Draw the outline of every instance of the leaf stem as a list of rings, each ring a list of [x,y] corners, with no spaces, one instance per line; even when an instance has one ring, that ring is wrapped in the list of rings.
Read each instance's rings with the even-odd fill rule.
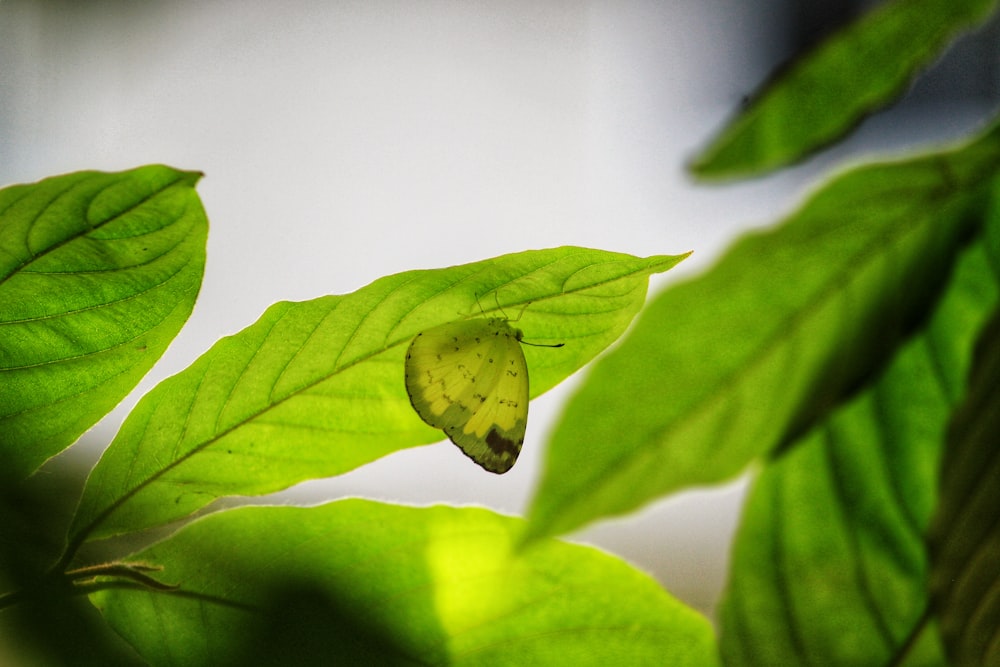
[[[161,582],[146,574],[146,572],[161,571],[162,567],[150,566],[140,563],[130,563],[113,562],[74,569],[66,572],[65,576],[75,587],[86,588],[93,584],[97,578],[106,576],[130,579],[146,587],[158,590],[175,590],[177,586]]]
[[[36,595],[41,595],[45,591],[61,591],[66,595],[75,595],[88,594],[107,585],[117,585],[123,583],[123,579],[147,589],[162,591],[175,591],[179,586],[164,583],[146,574],[163,568],[137,563],[112,562],[78,568],[64,572],[53,569],[38,581],[38,585],[0,594],[0,609],[12,606]],[[113,581],[98,581],[98,577],[114,577]]]

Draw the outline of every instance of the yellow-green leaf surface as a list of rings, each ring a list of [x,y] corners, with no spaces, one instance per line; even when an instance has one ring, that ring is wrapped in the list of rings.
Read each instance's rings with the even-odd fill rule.
[[[954,666],[1000,665],[1000,487],[1000,314],[998,310],[980,338],[970,380],[969,394],[950,424],[940,483],[941,499],[929,538],[932,563],[931,592],[944,643]]]
[[[71,546],[90,538],[141,529],[182,517],[220,496],[272,492],[303,480],[339,474],[397,450],[442,440],[443,433],[424,424],[411,406],[404,385],[404,352],[416,334],[445,322],[508,313],[531,342],[565,342],[562,348],[525,347],[533,397],[541,394],[579,368],[618,337],[644,302],[649,274],[670,269],[682,256],[642,258],[596,250],[565,247],[519,253],[446,269],[413,271],[385,277],[351,294],[275,304],[256,323],[236,335],[221,340],[188,369],[162,383],[141,400],[89,478],[71,530]],[[468,474],[484,474],[473,466]]]
[[[750,176],[792,163],[843,136],[874,110],[890,102],[904,91],[911,78],[938,55],[955,34],[980,22],[996,8],[997,0],[896,0],[887,2],[839,32],[780,72],[745,110],[729,124],[695,161],[691,170],[703,178]]]
[[[167,666],[297,664],[505,666],[662,665],[709,667],[716,663],[713,633],[708,621],[667,595],[651,577],[596,549],[550,540],[521,553],[513,550],[524,522],[480,509],[443,507],[413,508],[347,499],[314,508],[254,507],[221,512],[194,522],[166,540],[127,559],[145,568],[163,568],[152,573],[159,582],[178,587],[172,591],[155,591],[125,584],[90,596],[114,628],[151,664]]]
[[[991,263],[981,243],[964,253],[952,281],[927,328],[907,342],[878,381],[843,406],[763,471],[750,494],[734,547],[728,586],[721,609],[721,651],[728,665],[944,665],[940,642],[933,625],[927,622],[929,562],[923,540],[937,500],[938,469],[950,415],[961,400],[977,334],[998,302],[1000,263]]]
[[[793,441],[874,374],[902,340],[916,328],[947,281],[953,261],[970,236],[977,233],[986,184],[1000,167],[1000,130],[994,129],[963,148],[906,161],[860,167],[836,178],[775,229],[743,238],[706,275],[670,289],[651,302],[624,343],[598,362],[577,395],[571,399],[552,437],[541,484],[530,512],[532,534],[558,534],[603,516],[624,513],[679,488],[723,481],[739,473],[752,459]]]
[[[0,190],[0,476],[22,478],[73,442],[128,394],[164,351],[191,313],[200,285],[205,261],[207,221],[194,187],[201,175],[157,165],[119,173],[79,172]]]

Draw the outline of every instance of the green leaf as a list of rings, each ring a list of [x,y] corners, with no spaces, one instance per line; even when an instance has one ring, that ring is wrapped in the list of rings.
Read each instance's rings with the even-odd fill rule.
[[[1000,531],[996,519],[1000,511],[1000,462],[997,445],[1000,436],[1000,312],[994,311],[991,321],[980,336],[970,377],[968,395],[953,415],[949,427],[939,483],[940,499],[927,539],[931,562],[930,586],[933,606],[949,656],[956,665],[996,664],[1000,658],[1000,606],[996,592],[1000,583],[996,564],[1000,546]],[[995,204],[986,235],[995,273],[1000,277],[1000,207]],[[998,182],[994,202],[1000,201],[1000,186]]]
[[[131,557],[128,562],[143,568],[163,568],[154,577],[177,590],[159,591],[125,583],[90,595],[111,625],[154,665],[283,664],[421,665],[715,665],[714,637],[708,621],[669,596],[648,576],[595,549],[549,540],[526,552],[512,552],[524,522],[481,509],[444,507],[410,508],[359,500],[344,500],[312,508],[245,508],[217,513],[189,524],[167,540]]]
[[[969,394],[950,424],[941,477],[941,499],[928,540],[932,562],[931,590],[944,642],[954,665],[994,665],[1000,663],[1000,571],[1000,522],[1000,424],[1000,311],[996,311],[980,340],[970,380]]]
[[[940,641],[928,620],[928,560],[923,539],[937,499],[937,473],[948,421],[964,390],[964,378],[971,364],[976,334],[997,304],[1000,286],[981,243],[966,251],[928,327],[904,346],[875,384],[846,404],[763,472],[753,486],[733,549],[729,583],[721,609],[721,652],[727,664],[767,665],[784,664],[861,665],[944,664]]]
[[[194,187],[201,175],[160,166],[148,166],[121,173],[79,172],[0,190],[0,465],[1,475],[16,479],[26,477],[50,457],[68,446],[123,399],[161,355],[189,316],[199,289],[204,268],[207,221]]]
[[[525,346],[533,397],[543,393],[583,365],[620,335],[644,301],[649,274],[669,269],[683,257],[662,256],[645,259],[601,251],[566,247],[514,254],[448,269],[415,271],[385,277],[351,294],[271,306],[258,322],[234,336],[223,339],[185,371],[159,385],[141,400],[91,475],[71,530],[70,551],[83,540],[146,528],[183,517],[221,495],[268,493],[308,479],[342,473],[399,449],[439,441],[443,433],[424,424],[411,407],[404,385],[404,351],[416,333],[445,322],[503,311],[517,318],[527,341],[566,343],[559,349]]]
[[[984,20],[996,8],[996,0],[897,0],[886,3],[832,36],[813,51],[790,65],[769,83],[756,99],[719,134],[692,164],[692,171],[702,178],[728,178],[754,175],[790,164],[845,135],[866,116],[903,93],[910,79],[942,51],[955,34]]]
[[[922,319],[948,277],[952,261],[977,227],[984,183],[1000,168],[1000,129],[995,129],[962,149],[896,163],[867,166],[842,174],[776,229],[744,238],[706,275],[677,286],[654,299],[623,344],[595,364],[584,385],[570,401],[552,437],[541,484],[530,510],[530,536],[558,534],[605,515],[621,514],[681,487],[717,482],[735,476],[754,458],[793,441],[872,375]]]

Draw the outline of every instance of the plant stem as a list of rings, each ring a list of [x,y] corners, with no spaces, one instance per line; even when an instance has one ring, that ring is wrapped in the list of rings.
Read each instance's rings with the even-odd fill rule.
[[[179,587],[158,581],[145,573],[157,571],[161,568],[136,563],[132,564],[116,562],[102,564],[83,567],[61,573],[53,570],[44,577],[38,580],[39,586],[27,588],[0,594],[0,609],[12,606],[32,597],[33,593],[48,590],[62,589],[66,595],[86,594],[98,588],[103,584],[116,582],[96,582],[97,577],[115,577],[119,579],[128,579],[144,588],[163,591],[172,591]]]
[[[102,564],[75,569],[66,572],[67,579],[72,582],[74,586],[83,587],[93,583],[96,578],[102,576],[120,577],[132,580],[148,588],[159,590],[175,590],[177,586],[163,583],[144,573],[158,571],[162,568],[136,564],[129,564],[116,562]]]

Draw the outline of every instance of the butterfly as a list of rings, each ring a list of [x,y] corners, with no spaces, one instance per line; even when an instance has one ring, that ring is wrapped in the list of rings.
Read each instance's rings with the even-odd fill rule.
[[[487,471],[502,475],[513,466],[521,450],[526,430],[529,396],[528,369],[521,346],[523,334],[505,318],[492,317],[463,320],[447,323],[419,333],[409,345],[405,362],[405,385],[413,408],[426,423],[441,430],[468,456]]]

